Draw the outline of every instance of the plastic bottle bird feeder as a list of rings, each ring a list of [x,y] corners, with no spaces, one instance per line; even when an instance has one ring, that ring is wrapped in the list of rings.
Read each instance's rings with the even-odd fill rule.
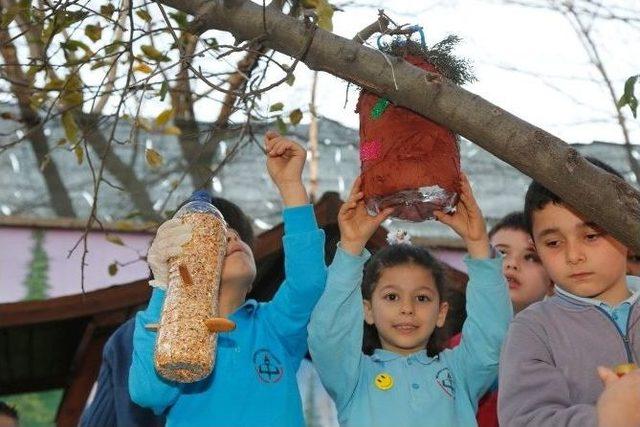
[[[363,90],[360,95],[356,108],[360,121],[360,154],[363,189],[367,209],[374,214],[388,207],[395,207],[393,217],[403,220],[418,222],[434,218],[433,210],[453,211],[458,199],[460,190],[460,157],[457,137],[452,131],[408,109],[394,105],[384,98]],[[460,84],[473,79],[466,61],[453,57],[449,53],[453,45],[459,41],[458,37],[450,36],[430,49],[413,41],[396,39],[389,45],[381,49],[388,54],[399,56],[414,65]]]

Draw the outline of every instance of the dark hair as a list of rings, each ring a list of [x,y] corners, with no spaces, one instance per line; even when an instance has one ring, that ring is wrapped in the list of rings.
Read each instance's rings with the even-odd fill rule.
[[[375,288],[383,270],[390,267],[408,264],[413,264],[423,267],[432,274],[439,297],[440,303],[444,301],[443,297],[446,284],[446,276],[442,265],[425,248],[417,246],[404,244],[394,244],[386,247],[378,251],[367,263],[364,268],[364,274],[361,289],[363,299],[370,301]],[[368,325],[365,321],[362,351],[370,356],[376,348],[381,348],[381,344],[377,330],[374,325]],[[438,327],[429,339],[426,349],[429,356],[434,356],[442,350],[441,341],[436,334]]]
[[[525,198],[524,211],[526,230],[532,235],[533,223],[533,214],[535,210],[540,210],[550,203],[559,204],[563,203],[562,199],[534,180],[529,186]],[[609,173],[614,175],[622,179],[624,179],[621,173],[608,164],[596,158],[590,156],[586,156],[585,159],[594,165]]]
[[[0,415],[5,415],[18,421],[19,417],[16,409],[13,407],[2,401],[0,401]]]
[[[513,230],[522,231],[528,234],[527,226],[526,226],[524,214],[522,211],[515,211],[506,215],[499,220],[489,231],[488,236],[490,239],[499,231],[503,229],[509,229]]]
[[[212,197],[209,195],[211,203],[218,209],[225,219],[228,225],[235,230],[243,241],[253,250],[254,248],[254,234],[250,219],[246,215],[238,205],[222,197]],[[192,199],[188,198],[180,204],[176,210],[176,212]],[[207,190],[199,190],[199,192],[205,192],[209,194]]]

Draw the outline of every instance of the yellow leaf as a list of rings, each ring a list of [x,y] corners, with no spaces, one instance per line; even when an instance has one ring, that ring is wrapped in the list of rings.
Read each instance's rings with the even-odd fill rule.
[[[164,134],[169,135],[177,135],[175,136],[181,135],[181,129],[176,126],[166,126],[164,129]]]
[[[105,236],[106,240],[114,244],[124,246],[124,243],[120,237],[116,235],[110,234],[106,234]]]
[[[321,28],[331,32],[333,29],[332,21],[332,17],[334,12],[333,8],[327,0],[319,0],[316,9],[316,15],[318,19],[318,26]]]
[[[141,72],[146,74],[150,74],[153,70],[150,66],[144,63],[140,63],[134,67],[133,70],[136,71]]]
[[[160,166],[163,162],[163,158],[157,151],[147,148],[149,149],[145,149],[145,155],[147,163],[152,167],[156,167]]]
[[[75,153],[77,159],[78,165],[81,165],[83,161],[84,153],[84,151],[81,145],[78,144],[74,149],[74,153]]]
[[[171,118],[173,114],[173,108],[162,111],[156,118],[155,121],[158,126],[162,126],[166,124]]]
[[[165,62],[170,61],[170,59],[159,51],[158,49],[151,45],[143,45],[142,44],[141,49],[146,56],[152,60]]]
[[[142,19],[146,22],[150,22],[152,18],[151,17],[149,13],[145,10],[138,10],[137,12],[136,10],[136,15]]]
[[[295,125],[299,124],[303,116],[303,112],[299,109],[297,109],[292,111],[289,115],[289,119],[291,123],[291,124]]]
[[[102,28],[100,24],[94,25],[90,24],[85,27],[85,35],[94,42],[96,42],[101,39],[102,33]]]
[[[75,119],[71,111],[65,111],[62,115],[62,122],[66,137],[71,143],[75,143],[77,140],[79,129],[75,121]]]
[[[108,272],[110,276],[112,276],[116,275],[118,271],[118,267],[116,263],[115,262],[111,264],[110,264],[108,268]]]

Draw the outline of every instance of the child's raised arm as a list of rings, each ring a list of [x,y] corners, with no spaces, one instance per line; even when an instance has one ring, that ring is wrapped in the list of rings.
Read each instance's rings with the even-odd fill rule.
[[[322,293],[326,280],[326,267],[324,257],[324,232],[319,229],[302,180],[302,173],[306,159],[306,152],[300,145],[274,132],[267,132],[265,139],[265,147],[267,155],[266,165],[270,176],[280,192],[285,208],[283,212],[284,228],[283,240],[285,280],[270,303],[265,306],[264,311],[273,330],[291,355],[301,359],[307,351],[307,327],[311,313]]]
[[[461,196],[455,214],[446,215],[440,212],[436,213],[438,220],[448,225],[465,241],[469,255],[464,259],[468,269],[469,280],[466,293],[466,304],[467,318],[463,324],[461,345],[452,350],[443,352],[441,357],[449,359],[455,370],[454,375],[462,377],[465,390],[471,400],[476,402],[497,378],[497,374],[500,350],[512,316],[512,308],[505,279],[502,270],[502,257],[492,258],[487,234],[482,214],[473,196],[467,176],[462,175]]]
[[[309,327],[309,349],[315,366],[324,385],[336,403],[340,413],[348,404],[358,382],[362,352],[363,323],[364,319],[362,297],[360,289],[364,264],[370,255],[364,248],[366,243],[381,223],[392,213],[392,209],[386,210],[374,217],[368,215],[364,205],[363,194],[360,190],[360,177],[353,185],[349,198],[342,206],[338,215],[341,238],[339,246],[332,264],[329,268],[326,288],[312,315]]]

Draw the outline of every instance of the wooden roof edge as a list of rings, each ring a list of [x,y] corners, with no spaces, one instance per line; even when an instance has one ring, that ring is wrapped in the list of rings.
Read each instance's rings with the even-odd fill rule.
[[[17,302],[0,304],[0,328],[29,325],[31,324],[63,320],[80,317],[91,316],[111,311],[125,309],[143,304],[150,298],[151,290],[146,279],[126,284],[118,285],[85,293],[42,300]]]
[[[54,229],[75,230],[82,230],[86,229],[87,219],[66,217],[48,218],[43,218],[24,216],[4,216],[0,215],[0,226],[32,228]],[[89,230],[94,231],[117,232],[122,233],[154,233],[159,224],[154,222],[141,222],[124,220],[113,222],[104,222],[98,223],[94,221]]]

